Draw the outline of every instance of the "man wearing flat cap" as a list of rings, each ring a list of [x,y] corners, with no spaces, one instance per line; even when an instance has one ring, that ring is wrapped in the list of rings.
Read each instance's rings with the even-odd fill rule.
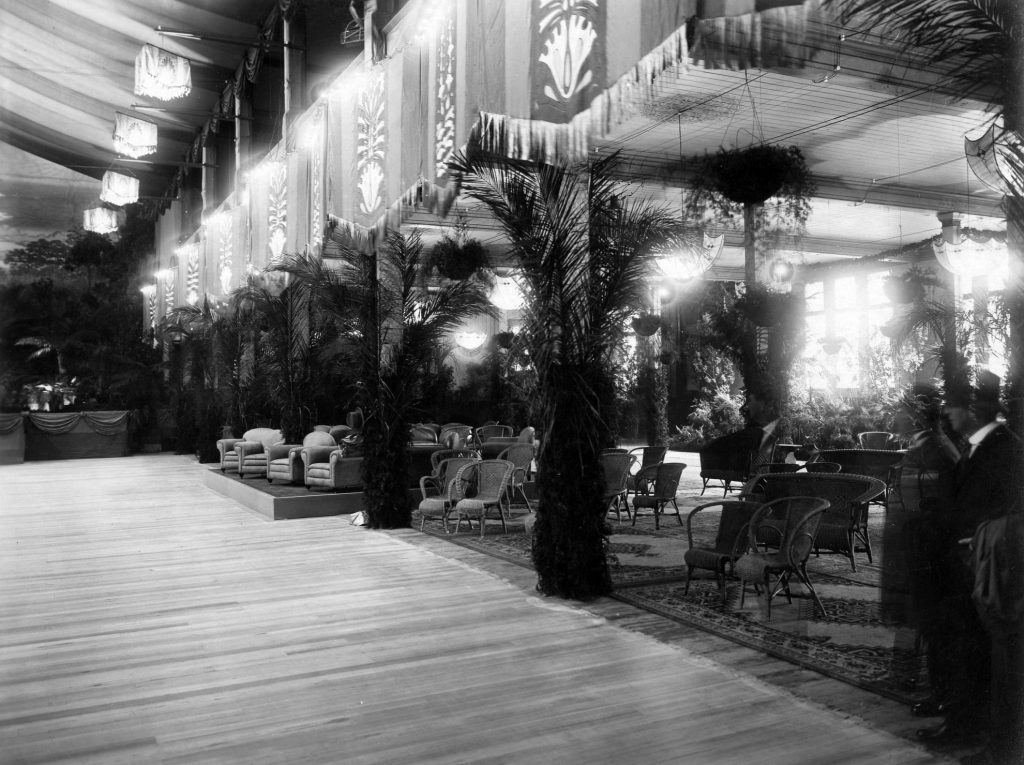
[[[974,575],[968,563],[968,550],[961,540],[970,539],[983,521],[1005,515],[1021,497],[1014,436],[1000,420],[999,377],[984,370],[978,376],[978,384],[972,398],[963,388],[948,391],[946,409],[951,426],[962,437],[960,457],[955,469],[953,495],[938,521],[942,550],[935,550],[948,570],[943,582],[945,592],[940,608],[945,631],[943,653],[949,652],[948,676],[937,679],[941,688],[934,703],[914,707],[917,714],[937,713],[947,716],[943,725],[918,731],[919,738],[936,742],[957,742],[981,738],[987,725],[990,685],[990,659],[989,640],[972,602]]]

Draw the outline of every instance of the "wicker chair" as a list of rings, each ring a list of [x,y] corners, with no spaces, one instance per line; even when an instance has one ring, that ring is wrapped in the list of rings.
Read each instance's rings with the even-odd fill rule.
[[[828,462],[816,461],[814,462],[809,462],[804,465],[804,469],[809,473],[838,473],[842,471],[842,467],[840,464],[833,462]]]
[[[897,450],[899,441],[898,435],[885,431],[867,431],[857,434],[858,446],[863,449],[878,450]]]
[[[642,507],[649,507],[653,509],[656,529],[660,528],[660,516],[664,511],[668,503],[672,503],[679,525],[683,524],[676,499],[676,495],[682,471],[687,467],[684,463],[663,463],[648,467],[642,474],[638,485],[643,491],[633,496],[633,509],[632,526],[636,523],[638,509]]]
[[[480,460],[474,457],[456,457],[444,459],[438,464],[435,474],[421,477],[420,482],[421,500],[418,507],[421,517],[420,529],[423,530],[426,517],[441,517],[445,533],[449,533],[448,522],[448,517],[453,504],[453,495],[451,491],[451,485],[461,469],[467,465],[474,464]]]
[[[419,424],[415,424],[410,427],[410,443],[425,443],[429,444],[438,442],[438,434],[434,429],[428,426]]]
[[[697,568],[714,571],[718,580],[722,603],[726,603],[726,576],[731,573],[735,562],[746,547],[748,523],[760,506],[757,502],[734,500],[721,500],[697,506],[688,514],[686,525],[689,548],[684,554],[684,561],[687,566],[687,576],[684,595],[688,594],[692,572]],[[695,544],[693,532],[693,519],[699,513],[711,508],[720,508],[719,522],[713,543],[703,545]]]
[[[513,426],[496,424],[483,425],[476,428],[473,435],[475,444],[479,446],[494,438],[506,438],[515,436]]]
[[[643,480],[642,475],[646,469],[663,462],[668,450],[667,446],[643,446],[629,450],[629,454],[636,456],[636,470],[631,469],[630,474],[627,478],[627,500],[630,494],[636,494]]]
[[[843,473],[871,476],[885,483],[885,492],[874,500],[888,508],[889,491],[899,482],[899,467],[905,452],[892,449],[826,449],[820,451],[815,461],[835,462],[841,465]]]
[[[528,508],[532,513],[532,507],[524,486],[532,477],[532,468],[535,451],[533,444],[521,443],[515,443],[504,450],[496,459],[507,460],[513,463],[515,467],[509,483],[509,504],[514,500],[517,490]]]
[[[469,425],[448,424],[443,426],[438,437],[438,442],[450,448],[460,448],[466,446],[470,441],[472,434],[472,429]]]
[[[515,465],[507,460],[483,460],[462,467],[449,487],[450,496],[453,506],[449,514],[456,517],[456,533],[461,526],[464,517],[471,528],[472,520],[477,519],[480,525],[480,536],[484,537],[486,525],[486,514],[489,509],[497,509],[504,533],[507,531],[502,505],[505,501],[508,487]],[[465,496],[466,488],[471,485],[475,485],[475,495]]]
[[[625,450],[615,450],[609,449],[601,452],[601,461],[604,479],[603,510],[602,515],[606,515],[611,509],[615,509],[617,522],[621,522],[621,508],[627,512],[627,519],[631,518],[627,497],[627,482],[631,468],[635,463],[637,458]]]
[[[461,448],[457,449],[440,449],[430,454],[431,472],[436,473],[439,465],[442,460],[453,458],[462,457],[473,458],[479,460],[481,457],[480,453],[476,450],[468,448]]]
[[[770,620],[772,599],[781,592],[785,592],[788,602],[792,602],[789,583],[794,573],[809,591],[815,603],[824,615],[825,610],[806,573],[806,561],[813,547],[822,517],[829,508],[828,500],[816,497],[792,496],[777,499],[759,506],[747,526],[747,551],[737,559],[732,570],[741,581],[741,608],[744,602],[747,581],[764,586],[767,599],[768,616]],[[765,532],[780,534],[777,552],[757,552],[758,541]],[[772,575],[778,578],[773,588],[771,583]]]
[[[855,553],[863,549],[871,563],[872,555],[867,528],[867,503],[885,491],[883,482],[869,476],[840,473],[794,473],[790,474],[768,474],[755,477],[743,489],[741,497],[758,501],[769,501],[792,496],[809,496],[828,500],[830,507],[821,520],[817,533],[815,548],[816,553],[828,552],[842,555],[849,560],[853,571],[856,571]],[[765,531],[759,542],[767,546],[777,544],[778,536]]]

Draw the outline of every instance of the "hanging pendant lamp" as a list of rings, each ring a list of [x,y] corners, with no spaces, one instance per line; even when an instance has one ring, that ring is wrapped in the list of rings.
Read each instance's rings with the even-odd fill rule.
[[[94,232],[100,234],[107,234],[112,233],[118,230],[119,226],[117,211],[108,207],[100,206],[84,210],[83,215],[83,228],[87,231]]]
[[[113,171],[106,171],[102,179],[102,185],[100,197],[103,201],[113,205],[121,206],[137,202],[139,197],[139,180],[134,177]]]
[[[118,112],[115,117],[115,128],[113,136],[114,149],[120,154],[134,158],[140,157],[155,153],[157,149],[157,124],[153,122]]]
[[[135,86],[134,91],[136,95],[153,97],[164,101],[185,97],[191,90],[190,60],[148,44],[143,46],[135,60]]]

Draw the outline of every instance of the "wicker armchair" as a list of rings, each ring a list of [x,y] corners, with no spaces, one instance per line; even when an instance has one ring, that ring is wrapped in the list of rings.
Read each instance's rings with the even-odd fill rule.
[[[686,468],[686,464],[682,463],[662,463],[645,468],[638,484],[640,492],[633,496],[633,511],[632,526],[636,523],[638,509],[642,507],[651,507],[654,512],[655,528],[660,529],[660,517],[669,503],[673,504],[679,525],[683,524],[676,499],[676,495],[682,471]]]
[[[865,431],[857,435],[858,446],[863,449],[876,450],[897,450],[899,443],[899,438],[896,434],[885,431]]]
[[[877,479],[885,483],[885,492],[874,500],[888,507],[889,493],[899,483],[899,469],[905,452],[892,449],[826,449],[819,452],[815,461],[834,462],[841,465],[842,472],[869,476]]]
[[[470,527],[474,518],[479,521],[481,538],[485,534],[487,510],[496,509],[504,531],[507,531],[504,512],[502,508],[515,465],[508,460],[483,460],[460,468],[450,487],[450,494],[453,505],[451,512],[456,518],[456,533],[461,526],[462,519],[465,518]],[[462,496],[465,489],[475,479],[475,494],[471,496]],[[469,479],[467,474],[470,470],[474,479]]]
[[[418,510],[421,516],[420,530],[424,529],[425,520],[429,517],[441,517],[445,533],[449,533],[448,522],[448,517],[455,500],[451,485],[462,468],[480,461],[475,457],[454,457],[441,460],[434,474],[421,477],[420,482],[421,500],[418,506]]]
[[[627,481],[632,467],[636,462],[636,457],[624,450],[604,450],[601,455],[601,459],[604,481],[604,490],[602,510],[602,515],[606,515],[612,508],[616,513],[617,522],[621,522],[621,508],[627,512],[627,519],[631,518],[627,497]]]
[[[747,527],[754,514],[760,507],[760,503],[738,500],[720,500],[695,507],[687,516],[686,527],[689,547],[684,554],[684,561],[687,566],[687,576],[684,595],[688,594],[692,573],[697,568],[714,571],[718,580],[722,603],[727,600],[726,576],[731,573],[735,562],[746,548],[747,536]],[[693,527],[693,520],[696,515],[711,508],[720,508],[719,522],[714,540],[709,544],[696,544],[694,540]]]
[[[867,528],[867,503],[885,492],[883,482],[869,476],[843,473],[813,473],[767,474],[755,477],[742,489],[741,498],[764,502],[792,496],[808,496],[828,500],[830,506],[819,523],[814,550],[819,554],[824,552],[844,555],[850,562],[852,570],[856,571],[855,553],[863,550],[872,562],[872,553]],[[778,537],[764,528],[759,542],[767,547],[778,543]],[[763,526],[770,525],[770,519]]]
[[[645,446],[632,449],[627,452],[636,458],[635,464],[636,470],[631,469],[630,474],[627,478],[627,500],[630,493],[636,494],[644,479],[643,477],[645,469],[663,462],[668,450],[667,446]]]
[[[733,567],[734,574],[741,579],[741,608],[744,601],[747,581],[754,582],[756,587],[764,585],[767,601],[768,617],[770,620],[772,599],[781,592],[785,592],[788,602],[792,602],[789,583],[792,576],[796,575],[810,593],[814,602],[824,615],[825,610],[806,573],[806,561],[813,547],[822,517],[829,508],[828,500],[816,497],[792,496],[777,499],[762,505],[756,510],[747,527],[747,551],[737,559]],[[765,531],[780,534],[777,552],[757,552],[758,541]],[[772,575],[778,577],[774,587],[770,584]]]

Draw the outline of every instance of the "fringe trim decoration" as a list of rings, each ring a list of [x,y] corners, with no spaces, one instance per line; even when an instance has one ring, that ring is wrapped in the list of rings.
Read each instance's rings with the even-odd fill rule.
[[[591,135],[606,136],[612,128],[655,99],[659,74],[671,68],[688,69],[688,51],[685,26],[674,32],[661,44],[641,59],[611,86],[593,100],[588,108],[575,115],[569,123],[561,124],[491,113],[482,112],[471,132],[483,150],[522,160],[533,159],[547,163],[581,161],[589,154]]]

